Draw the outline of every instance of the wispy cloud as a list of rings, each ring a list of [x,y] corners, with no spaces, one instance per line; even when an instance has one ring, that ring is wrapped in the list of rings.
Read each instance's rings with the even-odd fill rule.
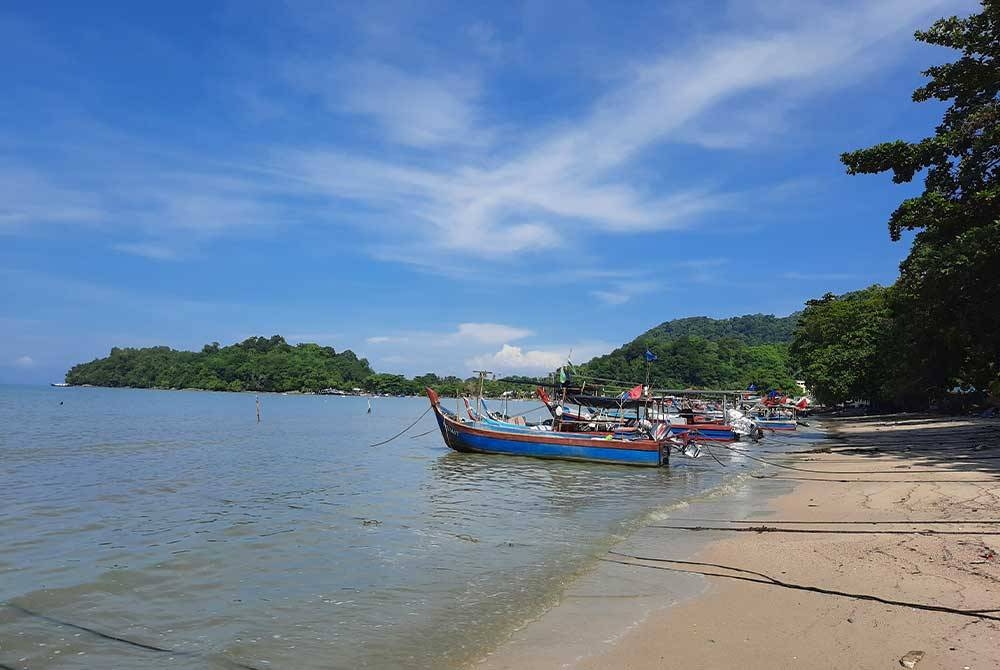
[[[479,342],[488,344],[493,343],[502,343],[523,339],[533,334],[531,330],[493,323],[460,323],[457,332],[453,337],[460,339],[467,338]]]
[[[333,109],[368,117],[379,125],[385,137],[391,141],[419,148],[468,144],[483,146],[489,143],[489,131],[477,125],[475,102],[479,92],[479,84],[475,79],[452,72],[426,75],[415,75],[384,63],[366,62],[343,68],[307,66],[311,72],[300,75],[300,83],[322,94]],[[323,71],[336,74],[324,76]]]
[[[579,362],[585,361],[611,350],[613,345],[602,342],[587,342],[574,345],[554,346],[531,348],[505,344],[497,351],[468,358],[465,362],[469,368],[489,369],[502,375],[519,374],[543,374],[553,371],[567,362],[571,352],[574,359]]]
[[[46,224],[94,224],[105,220],[108,214],[99,195],[85,190],[55,183],[52,178],[36,169],[0,164],[0,232]]]
[[[29,368],[34,367],[35,363],[34,359],[30,356],[26,355],[23,355],[16,358],[12,361],[12,366],[20,368]]]
[[[634,281],[613,281],[607,284],[608,288],[590,291],[590,295],[606,305],[615,306],[627,303],[638,296],[655,291],[659,288],[666,290],[666,285],[654,281],[636,280]]]
[[[59,169],[45,172],[9,165],[0,181],[0,228],[79,220],[111,228],[109,246],[154,260],[181,260],[217,238],[254,235],[294,226],[352,226],[374,257],[426,268],[520,261],[557,247],[573,251],[598,234],[625,235],[696,227],[706,215],[743,208],[742,190],[719,178],[695,177],[669,148],[679,142],[730,148],[750,145],[812,96],[854,82],[854,75],[896,56],[883,42],[949,5],[943,0],[892,0],[829,5],[796,2],[777,15],[764,0],[728,6],[740,14],[739,29],[719,29],[650,53],[638,53],[599,82],[586,100],[554,119],[530,122],[505,118],[498,102],[503,91],[478,68],[442,56],[410,62],[357,52],[288,49],[260,63],[259,74],[268,85],[239,94],[270,110],[295,103],[272,91],[320,100],[330,131],[304,141],[289,132],[240,150],[237,156],[193,146],[186,157],[131,153],[128,161],[103,162],[84,152],[68,152]],[[416,38],[386,16],[377,21],[354,21],[385,44]],[[491,59],[503,50],[490,24],[472,22],[465,36]],[[78,188],[68,176],[97,162],[108,167]],[[623,302],[623,292],[601,288],[593,296],[607,303]],[[336,128],[353,120],[371,122],[348,137]],[[762,112],[746,100],[777,100]]]

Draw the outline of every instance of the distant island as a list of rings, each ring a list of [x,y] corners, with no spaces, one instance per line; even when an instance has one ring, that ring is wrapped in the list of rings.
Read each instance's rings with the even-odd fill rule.
[[[109,356],[73,366],[64,377],[67,384],[115,387],[235,391],[331,393],[375,393],[391,395],[418,395],[429,385],[448,395],[473,392],[473,380],[429,373],[411,378],[402,375],[374,372],[368,361],[349,350],[338,352],[331,347],[311,343],[289,344],[281,335],[253,337],[227,347],[215,342],[205,345],[200,352],[174,350],[165,346],[142,348],[112,348]],[[655,352],[657,359],[650,367],[650,383],[659,388],[744,388],[750,383],[777,388],[794,388],[794,379],[788,358],[788,346],[799,315],[780,317],[756,314],[721,320],[695,317],[664,322],[610,353],[568,370],[580,379],[595,378],[635,382],[645,380],[645,351]],[[518,396],[530,396],[535,377],[506,377],[486,382],[486,393],[495,397],[505,392]]]

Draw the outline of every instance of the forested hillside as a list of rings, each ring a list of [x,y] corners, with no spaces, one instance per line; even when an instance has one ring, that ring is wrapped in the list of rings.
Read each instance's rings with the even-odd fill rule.
[[[675,339],[683,337],[701,338],[707,340],[718,340],[728,338],[736,339],[748,345],[787,343],[791,341],[800,313],[797,312],[787,317],[759,314],[739,316],[726,319],[714,319],[703,316],[683,318],[665,322],[649,330],[639,337],[647,337]]]
[[[706,317],[693,317],[669,321],[653,328],[609,354],[594,359],[579,368],[578,373],[581,377],[595,377],[632,382],[645,380],[647,350],[657,357],[649,366],[651,385],[657,388],[745,388],[752,383],[768,388],[794,389],[794,374],[789,364],[788,346],[799,317],[797,313],[786,317],[757,314],[719,320]]]

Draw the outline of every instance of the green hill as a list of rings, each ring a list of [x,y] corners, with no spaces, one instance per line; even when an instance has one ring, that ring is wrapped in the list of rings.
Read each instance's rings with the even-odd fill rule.
[[[801,312],[797,312],[786,317],[758,314],[733,317],[726,319],[713,319],[705,316],[683,318],[665,322],[649,330],[639,337],[651,337],[659,339],[678,339],[682,337],[691,337],[714,341],[729,338],[736,339],[748,345],[790,343]]]
[[[664,322],[608,354],[598,357],[579,367],[578,374],[581,378],[594,377],[636,383],[644,379],[646,372],[645,352],[650,349],[658,358],[650,367],[650,385],[659,388],[746,388],[751,382],[767,388],[795,389],[793,371],[789,363],[788,346],[799,317],[799,312],[786,317],[758,314],[718,320],[705,317],[691,317]]]

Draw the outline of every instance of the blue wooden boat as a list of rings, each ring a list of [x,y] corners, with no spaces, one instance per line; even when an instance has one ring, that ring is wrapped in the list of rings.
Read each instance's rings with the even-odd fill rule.
[[[639,466],[656,467],[668,465],[671,443],[665,433],[662,440],[617,438],[609,435],[603,436],[535,430],[494,420],[484,422],[461,419],[441,405],[439,397],[433,389],[427,388],[426,392],[434,412],[445,443],[450,448],[463,453],[499,454]]]

